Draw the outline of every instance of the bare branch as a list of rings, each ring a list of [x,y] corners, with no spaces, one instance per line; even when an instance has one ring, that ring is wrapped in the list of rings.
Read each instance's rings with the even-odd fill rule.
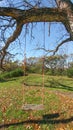
[[[28,2],[26,1],[24,1],[27,7],[32,8],[34,8],[34,6]]]
[[[38,50],[43,50],[47,53],[44,55],[47,55],[49,53],[53,53],[54,56],[55,54],[63,44],[71,41],[71,38],[68,38],[62,41],[62,42],[58,44],[56,48],[52,50],[47,50],[43,47],[39,47],[35,49]]]
[[[5,45],[0,52],[1,58],[0,57],[1,61],[0,60],[1,64],[0,62],[1,68],[3,68],[2,64],[6,54],[7,54],[7,50],[9,46],[11,43],[12,42],[17,38],[18,38],[18,37],[20,34],[22,30],[23,24],[21,23],[17,23],[17,25],[16,29],[13,34],[14,35],[10,36],[5,44]]]
[[[53,49],[53,55],[55,55],[55,53],[59,50],[60,46],[64,45],[63,44],[71,41],[71,38],[68,38],[64,40],[60,43],[58,45],[55,49],[54,51]]]

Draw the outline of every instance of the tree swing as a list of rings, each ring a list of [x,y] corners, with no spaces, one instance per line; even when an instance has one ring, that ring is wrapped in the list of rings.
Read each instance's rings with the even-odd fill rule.
[[[41,103],[40,104],[38,103],[39,104],[27,103],[25,100],[24,96],[25,88],[26,90],[28,86],[29,87],[29,85],[30,84],[26,83],[26,80],[23,84],[23,101],[22,110],[25,111],[35,111],[44,110],[44,60],[45,62],[44,58],[45,60],[45,56],[43,53],[42,64],[42,87],[40,93],[41,91]],[[25,43],[24,56],[24,75],[26,75],[26,37],[25,39]],[[43,48],[45,48],[45,21],[44,23],[44,33],[43,44]],[[31,84],[31,86],[32,86],[32,85]],[[34,86],[35,86],[35,85],[34,84]],[[31,88],[29,88],[29,89],[30,89]],[[27,91],[28,91],[28,90],[27,89]],[[29,98],[30,98],[30,97],[29,96]],[[33,96],[33,98],[34,98],[34,97]],[[25,102],[25,103],[24,104],[24,102]]]

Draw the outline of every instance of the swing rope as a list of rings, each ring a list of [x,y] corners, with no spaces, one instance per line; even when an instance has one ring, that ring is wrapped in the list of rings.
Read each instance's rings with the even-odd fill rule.
[[[45,55],[44,50],[43,52],[42,65],[42,104],[44,104],[44,88],[45,80],[44,71],[44,67]],[[45,21],[44,23],[44,30],[43,43],[43,47],[45,50]]]
[[[24,104],[25,99],[24,98],[25,87],[26,88],[27,87],[26,82],[23,84],[23,103],[22,110],[27,111],[34,110],[32,111],[37,110],[43,110],[44,108],[43,103],[44,105],[44,85],[45,81],[44,72],[44,62],[45,58],[44,51],[43,52],[42,65],[42,89],[41,89],[42,91],[41,95],[42,99],[42,103],[40,104],[26,104],[28,103]],[[24,72],[26,75],[26,38],[25,36],[25,41],[24,54]],[[44,31],[43,44],[44,49],[45,47],[45,21],[44,23]]]
[[[24,77],[26,74],[26,37],[25,35],[25,39],[24,50],[24,58],[23,65],[24,73]],[[23,96],[23,105],[25,100],[24,98],[25,86],[26,88],[25,82],[23,85],[23,92],[22,90]]]

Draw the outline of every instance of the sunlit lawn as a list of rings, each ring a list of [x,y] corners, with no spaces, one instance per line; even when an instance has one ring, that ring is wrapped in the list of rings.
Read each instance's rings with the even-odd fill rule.
[[[60,95],[56,94],[56,92],[57,90],[62,92],[69,93],[67,92],[72,93],[73,91],[73,79],[65,77],[58,77],[48,76],[48,75],[43,78],[42,75],[37,74],[34,74],[23,77],[22,77],[10,79],[8,81],[0,83],[0,125],[1,123],[0,128],[3,129],[5,124],[5,130],[61,130],[58,128],[65,128],[71,130],[72,130],[73,122],[73,98],[71,99],[67,97],[63,97]],[[42,104],[42,102],[44,106],[44,110],[34,111],[23,111],[22,109],[22,105],[27,103],[32,104]],[[43,84],[44,82],[44,86]]]

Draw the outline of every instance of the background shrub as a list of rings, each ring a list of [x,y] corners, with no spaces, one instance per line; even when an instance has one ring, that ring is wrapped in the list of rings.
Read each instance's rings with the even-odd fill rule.
[[[0,75],[0,82],[1,82],[5,81],[4,77]]]
[[[15,71],[10,72],[10,77],[16,77],[23,76],[24,75],[24,71],[23,70],[19,68],[20,69],[13,70]]]
[[[4,79],[16,77],[23,76],[24,75],[24,71],[20,68],[19,68],[17,69],[16,69],[13,71],[3,73],[0,77],[0,81],[2,81]]]
[[[69,68],[67,71],[67,76],[71,78],[73,77],[73,68]]]

